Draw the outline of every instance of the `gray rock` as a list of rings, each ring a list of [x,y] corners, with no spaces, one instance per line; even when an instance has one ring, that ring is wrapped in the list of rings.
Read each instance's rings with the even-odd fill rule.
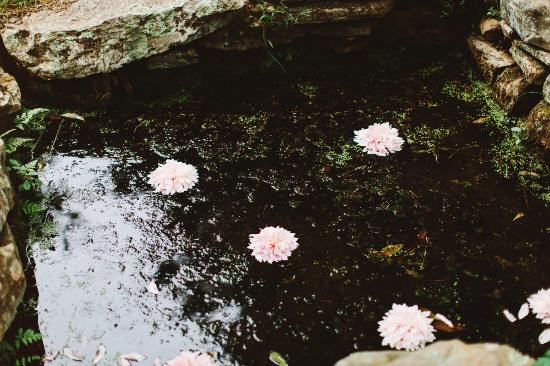
[[[524,120],[525,126],[530,139],[541,145],[545,150],[550,150],[550,104],[543,100],[539,104],[538,103]]]
[[[64,79],[79,78],[98,73],[106,73],[115,70],[128,63],[162,53],[174,46],[186,44],[227,24],[232,20],[236,10],[244,7],[249,0],[114,0],[110,1],[98,0],[77,0],[69,7],[63,11],[46,10],[34,13],[18,24],[7,24],[2,36],[5,45],[9,53],[23,66],[36,76],[45,79]]]
[[[0,339],[1,339],[15,317],[17,307],[21,303],[24,293],[26,285],[23,269],[18,253],[17,247],[14,238],[6,221],[7,214],[14,205],[14,192],[5,169],[5,156],[4,143],[0,138],[0,235]]]
[[[0,67],[0,116],[2,116],[17,112],[21,109],[21,93],[18,85],[14,77],[7,73]]]
[[[527,43],[538,46],[542,48],[550,51],[550,2],[547,0],[501,0],[501,11],[502,19],[514,29],[522,40]]]
[[[481,21],[479,26],[482,37],[486,40],[492,42],[497,41],[503,38],[503,32],[501,28],[501,25],[499,21],[493,18],[488,17],[484,17]]]
[[[527,81],[532,84],[538,85],[542,85],[545,79],[548,74],[548,68],[541,62],[514,44],[510,49],[510,53],[515,61],[521,69]]]
[[[494,87],[496,100],[508,113],[518,113],[523,111],[528,112],[540,99],[540,94],[530,92],[532,91],[531,85],[525,78],[520,68],[516,66],[508,68],[500,74],[495,82]]]
[[[22,266],[15,241],[8,224],[5,224],[0,235],[0,328],[0,340],[15,318],[17,308],[22,301],[26,286],[26,282]]]
[[[509,39],[513,38],[513,37],[515,34],[515,32],[512,27],[511,27],[504,21],[502,20],[500,21],[501,29],[505,37]]]
[[[442,341],[429,345],[425,349],[414,352],[396,351],[378,351],[360,352],[352,354],[336,363],[335,366],[447,366],[456,366],[460,365],[475,366],[525,366],[530,365],[535,361],[527,356],[523,355],[509,346],[490,343],[466,344],[458,340],[453,340],[449,341]]]
[[[543,63],[548,66],[550,66],[550,53],[535,46],[530,45],[524,42],[515,39],[514,44],[515,45],[531,55]]]
[[[193,47],[187,47],[184,49],[178,49],[170,50],[162,54],[153,56],[147,59],[146,64],[146,68],[151,70],[160,69],[165,69],[181,67],[200,63],[199,62],[199,56],[197,50]]]
[[[498,49],[483,39],[475,35],[471,35],[467,39],[468,46],[473,56],[484,76],[488,82],[493,82],[500,72],[507,67],[511,66],[515,63],[514,59],[507,53]]]
[[[546,102],[549,103],[550,103],[550,74],[546,79],[543,86],[543,96]]]

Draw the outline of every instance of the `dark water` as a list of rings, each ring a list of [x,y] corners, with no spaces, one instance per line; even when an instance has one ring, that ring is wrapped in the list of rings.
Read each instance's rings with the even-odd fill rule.
[[[462,55],[453,53],[444,57],[420,57],[380,67],[380,60],[368,55],[304,74],[254,78],[237,83],[231,80],[213,81],[195,93],[195,97],[172,106],[134,107],[87,117],[85,122],[64,122],[43,175],[44,191],[50,198],[49,214],[56,226],[33,243],[39,299],[38,317],[47,353],[68,346],[91,359],[99,343],[106,345],[109,362],[119,353],[140,352],[149,357],[143,364],[152,364],[153,358],[167,359],[186,349],[214,353],[222,364],[267,365],[270,350],[279,352],[293,365],[329,365],[353,351],[382,349],[376,325],[393,303],[417,304],[447,316],[465,327],[461,333],[436,333],[438,339],[460,338],[469,341],[506,342],[534,355],[546,350],[536,342],[542,326],[532,318],[511,325],[501,314],[504,307],[516,312],[529,294],[549,285],[548,212],[512,181],[494,175],[487,155],[488,135],[471,121],[478,117],[476,107],[445,97],[440,91],[445,82],[468,83]],[[297,234],[300,246],[286,263],[268,264],[256,262],[247,248],[248,236],[266,226],[281,226]],[[168,158],[196,165],[200,176],[199,184],[188,192],[171,196],[156,195],[146,183],[148,174]],[[377,122],[389,122],[410,140],[403,151],[387,157],[367,156],[353,145],[353,131]],[[437,158],[413,141],[423,127],[451,131],[438,142]],[[404,244],[403,249],[392,257],[383,257],[378,251],[390,244]],[[148,294],[146,286],[154,278],[162,289],[159,295]],[[41,142],[52,142],[58,129],[55,123]],[[70,360],[61,357],[51,365],[71,364]],[[425,229],[429,240],[417,237]],[[519,211],[525,216],[512,221]]]

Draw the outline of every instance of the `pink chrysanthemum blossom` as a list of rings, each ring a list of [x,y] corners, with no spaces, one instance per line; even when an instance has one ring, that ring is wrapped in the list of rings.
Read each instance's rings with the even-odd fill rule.
[[[266,227],[257,234],[250,234],[250,244],[247,248],[252,249],[252,254],[258,261],[271,263],[288,259],[294,249],[298,247],[297,239],[294,234],[280,227]]]
[[[426,343],[434,341],[436,337],[432,334],[435,330],[431,324],[433,320],[430,317],[430,311],[423,312],[419,310],[417,305],[409,307],[405,304],[401,305],[393,304],[392,309],[387,312],[381,322],[380,320],[378,330],[383,338],[382,345],[388,345],[393,348],[398,349],[404,349],[408,351],[414,351],[424,347]]]
[[[168,361],[164,366],[216,366],[212,357],[207,354],[201,354],[200,352],[196,352],[182,351],[178,356]]]
[[[532,311],[536,316],[537,318],[541,319],[545,319],[550,318],[550,289],[542,289],[535,294],[532,294],[527,300]]]
[[[398,130],[390,126],[389,123],[384,123],[380,124],[376,123],[365,129],[362,129],[354,132],[355,136],[354,141],[365,149],[362,150],[368,154],[373,154],[381,156],[385,156],[396,151],[400,151],[404,140],[398,136]]]
[[[161,165],[157,169],[150,173],[148,183],[155,187],[155,192],[159,192],[163,194],[172,194],[186,191],[195,185],[198,180],[198,174],[197,170],[194,166],[172,160],[167,160],[165,164]]]

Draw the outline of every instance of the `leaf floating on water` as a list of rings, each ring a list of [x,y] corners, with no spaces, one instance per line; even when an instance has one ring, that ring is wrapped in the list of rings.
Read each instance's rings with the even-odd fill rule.
[[[419,278],[419,274],[415,271],[413,270],[405,269],[405,272],[412,277],[417,278]]]
[[[544,344],[550,341],[550,329],[546,329],[540,334],[538,339],[540,343],[540,344]]]
[[[520,212],[514,217],[513,221],[515,221],[520,218],[526,215],[522,212]]]
[[[64,348],[63,350],[63,354],[69,358],[76,361],[83,361],[85,358],[83,356],[76,354],[69,348]]]
[[[427,235],[427,231],[422,229],[422,230],[419,231],[418,235],[417,235],[420,240],[422,240],[426,239]]]
[[[483,117],[479,118],[473,121],[474,124],[481,124],[486,122],[489,121],[489,117]]]
[[[512,315],[508,309],[505,309],[503,312],[503,313],[507,319],[511,322],[515,322],[517,320],[515,316],[513,314]]]
[[[157,294],[159,294],[159,289],[153,279],[149,284],[147,288],[149,292],[156,295]]]
[[[132,353],[128,354],[125,354],[120,356],[119,358],[122,359],[127,359],[125,360],[140,362],[146,359],[146,356],[143,355],[138,353]]]
[[[92,362],[92,365],[96,365],[104,356],[106,353],[106,348],[101,344],[98,348],[96,355]]]
[[[287,362],[286,361],[279,353],[275,351],[271,351],[269,357],[270,361],[272,361],[275,365],[282,366],[288,366]]]
[[[443,315],[438,313],[438,314],[435,315],[435,319],[442,321],[444,323],[451,328],[454,328],[454,326],[452,322],[446,317]]]
[[[81,116],[75,113],[65,113],[60,116],[62,117],[68,118],[70,119],[74,119],[82,121],[84,121],[84,118]]]
[[[387,257],[392,256],[398,253],[403,248],[404,244],[397,244],[393,245],[389,245],[383,248],[380,252],[382,255]]]
[[[50,355],[46,356],[43,357],[42,361],[45,362],[50,362],[55,360],[59,354],[59,351],[56,351]]]
[[[528,303],[524,303],[521,307],[518,313],[518,319],[520,319],[520,320],[526,317],[529,313],[529,307]]]
[[[130,362],[127,359],[123,358],[119,358],[118,361],[118,365],[121,366],[131,366]]]

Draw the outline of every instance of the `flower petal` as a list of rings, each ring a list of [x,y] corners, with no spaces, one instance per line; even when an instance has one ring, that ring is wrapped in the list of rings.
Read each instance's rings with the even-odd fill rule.
[[[518,319],[520,319],[520,320],[526,317],[529,313],[529,305],[528,303],[524,303],[521,307],[518,313]]]
[[[503,312],[503,313],[507,319],[511,322],[515,322],[517,320],[515,316],[513,314],[512,315],[508,309],[505,309]]]
[[[153,279],[149,284],[147,288],[149,292],[156,295],[157,294],[159,294],[159,289]]]
[[[544,344],[550,341],[550,329],[546,329],[540,334],[538,339],[540,343],[540,344]]]
[[[439,313],[435,315],[435,319],[439,320],[446,324],[447,325],[452,328],[454,327],[453,323],[447,318],[441,314],[440,315]]]

